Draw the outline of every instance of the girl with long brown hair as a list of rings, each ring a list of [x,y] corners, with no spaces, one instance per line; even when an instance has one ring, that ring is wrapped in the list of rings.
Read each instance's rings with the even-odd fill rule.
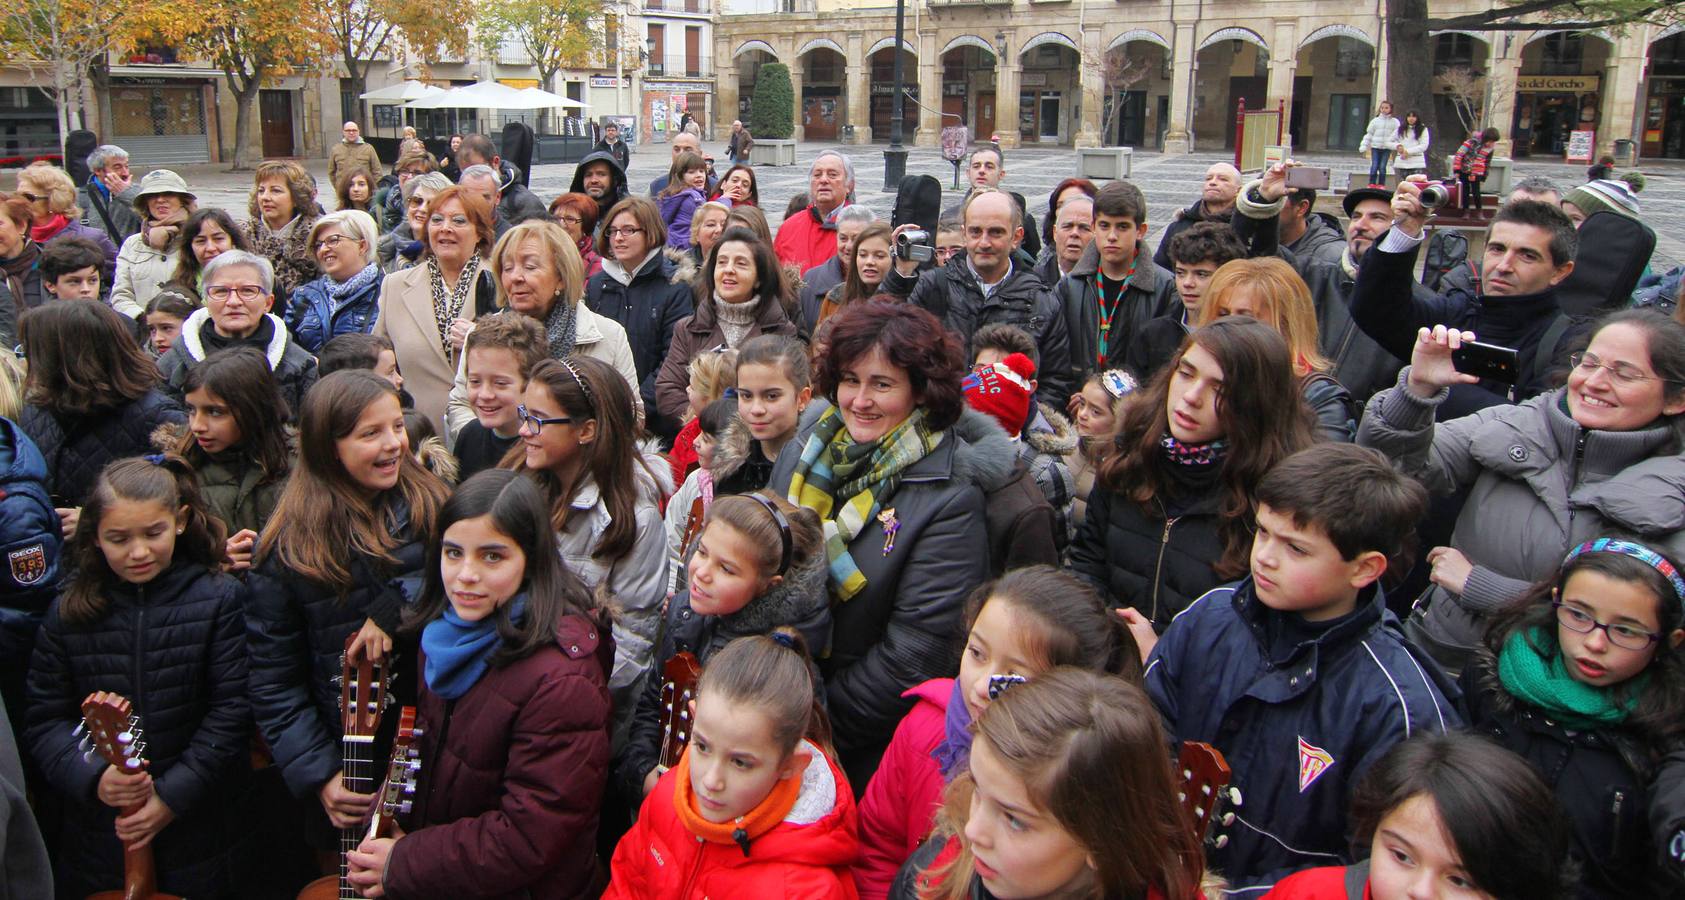
[[[1254,506],[1250,490],[1271,466],[1314,441],[1309,413],[1297,391],[1287,344],[1273,328],[1247,317],[1229,317],[1190,333],[1175,359],[1129,399],[1087,505],[1086,516],[1071,551],[1071,567],[1107,592],[1115,605],[1134,610],[1161,632],[1174,616],[1202,593],[1247,572]]]
[[[560,552],[567,566],[595,590],[607,590],[618,612],[613,627],[616,654],[610,688],[615,699],[616,747],[621,744],[651,663],[667,587],[667,542],[659,501],[671,491],[670,470],[660,458],[645,458],[636,444],[636,420],[630,385],[610,364],[580,355],[542,361],[532,370],[519,411],[522,454],[514,468],[529,473],[544,490]]]
[[[247,615],[250,639],[251,693],[258,724],[293,795],[317,797],[326,816],[312,813],[311,842],[321,850],[332,846],[328,823],[339,829],[360,823],[372,798],[346,790],[342,781],[340,690],[334,683],[348,636],[359,632],[358,650],[379,657],[391,649],[405,597],[393,579],[420,571],[424,545],[448,493],[446,486],[423,468],[410,451],[397,389],[390,382],[368,370],[341,370],[322,379],[307,395],[299,416],[298,459],[279,504],[260,535]]]

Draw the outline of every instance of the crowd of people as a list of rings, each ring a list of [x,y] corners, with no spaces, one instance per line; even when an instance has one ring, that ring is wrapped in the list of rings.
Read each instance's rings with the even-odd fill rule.
[[[749,133],[734,125],[728,170],[716,175],[696,133],[675,133],[669,171],[635,192],[615,126],[548,203],[484,134],[454,137],[444,161],[407,140],[389,168],[351,122],[331,155],[332,199],[296,161],[262,162],[245,213],[206,207],[175,171],[134,176],[122,148],[95,149],[86,182],[38,162],[1,201],[0,439],[0,783],[5,896],[78,898],[123,886],[147,850],[158,891],[191,898],[290,897],[321,876],[336,897],[1164,898],[1661,897],[1685,892],[1685,319],[1674,294],[1606,297],[1595,315],[1565,312],[1558,291],[1596,251],[1577,229],[1600,214],[1637,217],[1637,202],[1605,176],[1568,192],[1531,178],[1494,208],[1472,271],[1415,273],[1433,229],[1422,123],[1371,126],[1380,177],[1395,149],[1402,181],[1343,192],[1332,213],[1280,163],[1252,178],[1219,163],[1154,248],[1141,187],[1068,178],[1052,191],[1039,229],[993,144],[971,152],[968,189],[940,214],[926,248],[855,200],[854,162],[827,149],[776,230],[761,211]],[[97,691],[129,699],[128,764],[91,751],[82,706]],[[346,685],[363,663],[380,663],[393,704],[372,730],[369,698]],[[1177,756],[1202,744],[1226,759],[1227,775],[1201,784]],[[381,796],[393,748],[411,787]],[[417,731],[398,735],[397,706],[415,706]]]

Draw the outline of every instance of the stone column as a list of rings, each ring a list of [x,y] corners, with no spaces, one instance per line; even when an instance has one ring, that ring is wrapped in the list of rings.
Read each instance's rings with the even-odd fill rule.
[[[1642,32],[1623,35],[1611,49],[1612,57],[1606,67],[1600,82],[1600,105],[1595,154],[1613,153],[1613,142],[1618,139],[1633,139],[1635,117],[1639,112],[1637,93],[1640,80],[1645,67],[1645,58],[1648,48]]]
[[[942,107],[940,62],[934,30],[927,30],[917,44],[917,79],[919,95],[918,125],[913,142],[916,147],[936,147],[939,143],[939,135],[942,124],[940,113]]]
[[[1105,90],[1103,73],[1104,61],[1100,29],[1096,26],[1084,29],[1081,35],[1080,88],[1080,101],[1081,105],[1079,127],[1073,142],[1075,147],[1097,147],[1103,144],[1100,132]]]
[[[737,119],[740,100],[740,69],[735,59],[730,57],[730,46],[723,38],[715,41],[714,49],[716,94],[714,107],[715,117],[714,133],[718,135],[729,135],[731,122]],[[719,36],[720,32],[716,30],[714,35]]]
[[[1376,18],[1372,31],[1377,37],[1374,91],[1375,91],[1375,102],[1373,109],[1378,112],[1379,101],[1386,98],[1388,80],[1389,58],[1387,47],[1388,43],[1384,19]],[[1432,37],[1422,51],[1431,55],[1433,51]],[[1402,123],[1402,114],[1399,119]]]
[[[1015,33],[1009,33],[1006,41],[1007,51],[1002,59],[997,59],[996,70],[996,130],[1000,135],[1002,148],[1011,149],[1019,147],[1019,79],[1021,67]],[[987,140],[988,135],[975,135],[978,140]]]
[[[1163,151],[1166,155],[1177,154],[1188,154],[1191,150],[1191,138],[1188,118],[1192,88],[1196,73],[1195,28],[1190,24],[1178,24],[1175,28],[1168,127],[1165,134]]]
[[[854,143],[867,144],[871,142],[869,60],[866,56],[863,35],[857,31],[847,36],[845,64],[845,100],[846,112],[844,123],[853,125],[855,132]]]
[[[804,102],[803,93],[803,82],[805,71],[805,65],[804,60],[795,56],[792,48],[787,55],[794,105],[795,128],[793,134],[793,139],[798,142],[805,140],[805,129],[803,125]]]
[[[1270,51],[1270,59],[1268,64],[1265,109],[1280,109],[1282,114],[1282,134],[1287,134],[1287,118],[1290,114],[1297,55],[1297,43],[1296,30],[1292,21],[1276,23]]]
[[[1509,55],[1504,54],[1503,44],[1509,37],[1500,35],[1490,46],[1487,62],[1488,84],[1498,86],[1487,99],[1488,105],[1484,116],[1486,124],[1497,128],[1502,136],[1494,151],[1494,158],[1512,156],[1514,140],[1511,131],[1513,125],[1516,97],[1515,84],[1521,64],[1522,41],[1512,41]],[[1460,122],[1443,123],[1452,129],[1460,129]],[[1459,144],[1466,135],[1455,134],[1456,140]]]

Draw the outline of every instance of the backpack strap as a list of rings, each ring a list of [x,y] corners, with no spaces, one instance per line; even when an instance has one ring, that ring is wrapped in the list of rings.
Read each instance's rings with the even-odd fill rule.
[[[1540,378],[1547,371],[1555,349],[1573,322],[1566,314],[1558,313],[1546,330],[1535,352],[1533,377]]]
[[[1368,886],[1370,865],[1370,860],[1366,859],[1358,863],[1345,867],[1344,887],[1348,900],[1364,900]]]
[[[115,244],[122,245],[124,238],[119,233],[108,213],[106,204],[100,199],[98,187],[88,190],[88,194],[91,203],[101,219],[110,238]]]

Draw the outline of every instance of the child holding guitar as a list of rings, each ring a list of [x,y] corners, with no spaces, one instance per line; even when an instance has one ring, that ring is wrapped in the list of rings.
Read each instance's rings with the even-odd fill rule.
[[[596,897],[604,881],[595,852],[597,825],[610,754],[608,674],[613,664],[613,642],[587,588],[560,561],[543,492],[531,479],[508,469],[481,471],[459,487],[439,513],[440,540],[430,548],[422,599],[406,617],[406,628],[420,630],[422,688],[419,701],[420,786],[396,837],[371,838],[349,854],[351,883],[366,897],[416,898],[463,897],[545,900]]]
[[[325,377],[306,394],[299,412],[298,460],[279,504],[260,535],[247,612],[252,710],[289,790],[326,812],[307,819],[307,839],[319,851],[337,850],[336,831],[362,823],[372,797],[345,787],[338,677],[348,636],[362,634],[351,656],[366,648],[376,658],[389,651],[405,598],[392,580],[421,569],[424,542],[449,489],[422,467],[409,450],[398,393],[389,381],[367,370],[346,370]]]
[[[250,718],[247,697],[242,584],[221,571],[225,537],[222,523],[205,512],[190,466],[179,457],[159,455],[115,461],[98,477],[69,545],[75,574],[42,623],[28,681],[27,740],[48,783],[65,799],[56,862],[59,895],[79,897],[125,885],[125,856],[152,855],[161,891],[196,898],[233,897],[232,862],[237,800],[247,770]],[[83,700],[99,690],[122,694],[145,723],[145,768],[108,766],[79,729]]]

